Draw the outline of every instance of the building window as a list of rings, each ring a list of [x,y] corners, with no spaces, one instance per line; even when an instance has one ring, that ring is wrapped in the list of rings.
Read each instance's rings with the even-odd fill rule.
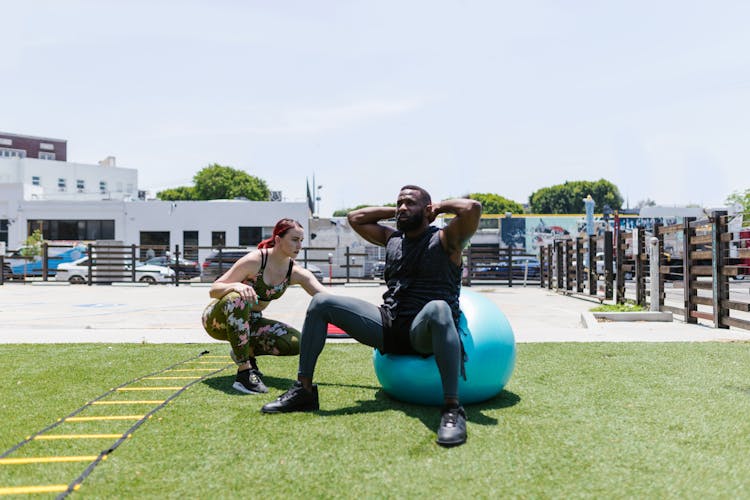
[[[5,219],[0,219],[0,242],[6,243],[6,247],[8,243],[8,234],[9,220]]]
[[[0,157],[11,158],[26,158],[26,151],[24,150],[8,148],[0,148]]]
[[[169,251],[170,239],[170,231],[140,231],[140,260],[146,260],[149,255],[156,256],[163,256]]]
[[[0,138],[0,145],[5,146],[12,146],[12,140],[7,138]]]
[[[212,231],[211,243],[212,247],[216,247],[220,246],[222,247],[226,246],[226,235],[224,231]]]
[[[184,258],[190,260],[198,260],[199,232],[197,231],[183,231],[183,248]]]
[[[82,193],[85,191],[85,181],[80,179],[79,178],[76,182],[76,184],[77,192]]]
[[[126,193],[130,194],[134,192],[134,186],[132,183],[128,183],[126,186]]]
[[[44,152],[40,152],[38,156],[39,159],[44,160],[55,160],[55,153]]]
[[[32,176],[32,185],[36,186],[40,186],[41,184],[40,177],[38,176]]]
[[[40,143],[39,148],[42,150],[49,151],[53,151],[55,150],[54,145],[55,144],[47,143]]]
[[[99,190],[101,194],[106,194],[107,192],[107,182],[105,181],[100,181],[99,186]]]
[[[262,227],[239,227],[239,236],[238,241],[240,246],[256,246],[262,239]]]
[[[66,179],[62,178],[58,178],[58,191],[63,192],[67,191],[66,190]]]
[[[115,220],[35,220],[28,222],[27,226],[28,234],[32,234],[34,230],[41,229],[43,236],[45,240],[71,240],[76,241],[113,240],[115,236]]]

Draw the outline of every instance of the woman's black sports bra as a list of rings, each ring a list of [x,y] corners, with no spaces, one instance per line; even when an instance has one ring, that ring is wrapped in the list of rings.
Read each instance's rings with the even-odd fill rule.
[[[252,286],[256,293],[259,301],[268,302],[280,298],[289,286],[294,261],[290,259],[288,271],[284,280],[277,285],[271,286],[266,283],[263,278],[263,274],[268,260],[267,251],[260,249],[262,261],[260,269],[254,278],[249,278],[244,281]]]

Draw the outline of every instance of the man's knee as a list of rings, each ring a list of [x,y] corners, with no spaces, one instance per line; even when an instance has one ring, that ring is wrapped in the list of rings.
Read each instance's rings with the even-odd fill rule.
[[[319,294],[314,295],[311,300],[308,306],[308,312],[320,309],[323,305],[325,301],[325,297],[322,296],[326,294],[317,293]]]
[[[314,312],[318,313],[323,312],[327,310],[338,301],[335,295],[327,293],[316,293],[312,298],[309,304],[307,311],[309,313]]]
[[[438,324],[443,325],[453,322],[452,310],[446,301],[442,300],[433,300],[426,304],[423,309],[424,314],[432,321]]]

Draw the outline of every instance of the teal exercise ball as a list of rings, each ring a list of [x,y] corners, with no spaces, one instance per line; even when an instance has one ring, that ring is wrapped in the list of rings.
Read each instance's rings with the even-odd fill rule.
[[[506,317],[494,303],[477,292],[462,289],[460,296],[460,308],[459,331],[467,357],[465,364],[466,380],[459,376],[459,399],[462,404],[476,403],[487,400],[499,394],[510,378],[515,365],[516,353],[514,334]],[[375,348],[373,359],[375,373],[384,391],[392,397],[401,401],[425,405],[440,405],[444,403],[441,379],[434,356],[424,357],[417,355],[382,354]]]

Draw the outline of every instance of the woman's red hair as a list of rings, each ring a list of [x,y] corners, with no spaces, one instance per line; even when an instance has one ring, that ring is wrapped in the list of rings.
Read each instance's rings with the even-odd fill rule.
[[[296,227],[302,230],[302,225],[294,219],[285,218],[278,221],[273,230],[272,236],[258,243],[257,247],[258,249],[267,248],[271,248],[275,246],[275,237],[277,236],[282,237],[291,229]]]

